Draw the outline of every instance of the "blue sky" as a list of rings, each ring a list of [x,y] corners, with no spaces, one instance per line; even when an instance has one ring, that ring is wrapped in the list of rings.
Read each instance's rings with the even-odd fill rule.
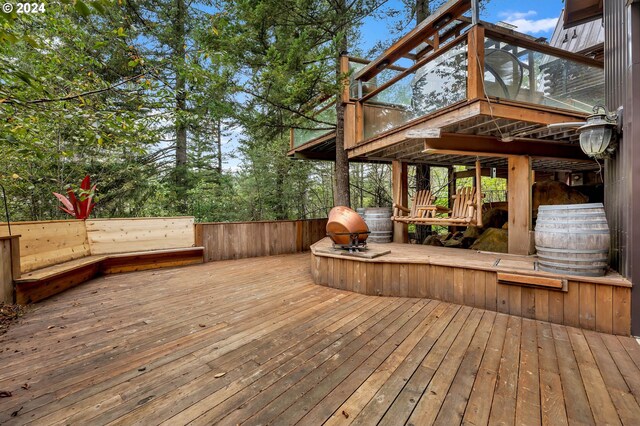
[[[533,2],[523,2],[516,0],[484,0],[481,19],[492,23],[502,21],[518,26],[517,30],[538,37],[545,37],[550,38],[563,6],[563,0],[537,0]],[[389,34],[389,28],[394,25],[392,20],[369,18],[364,21],[362,31],[362,46],[365,50],[371,47],[378,41],[387,41],[394,37]],[[385,6],[397,9],[403,9],[402,1],[398,0],[390,0]],[[403,32],[408,32],[412,25]]]

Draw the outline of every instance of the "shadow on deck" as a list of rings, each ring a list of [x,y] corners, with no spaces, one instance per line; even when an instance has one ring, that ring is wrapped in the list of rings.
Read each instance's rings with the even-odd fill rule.
[[[81,424],[160,424],[266,423],[395,424],[513,423],[550,424],[582,423],[635,424],[640,417],[640,346],[631,338],[593,332],[430,299],[370,296],[313,285],[310,272],[309,253],[209,263],[185,268],[100,277],[39,304],[2,338],[0,390],[12,392],[12,397],[0,398],[0,424]]]

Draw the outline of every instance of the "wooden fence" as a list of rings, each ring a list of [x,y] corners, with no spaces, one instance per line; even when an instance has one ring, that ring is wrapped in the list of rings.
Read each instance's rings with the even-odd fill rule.
[[[310,245],[323,238],[324,238],[327,219],[310,219],[311,220],[216,223],[200,223],[195,225],[195,232],[196,246],[201,246],[205,248],[205,262],[221,260],[247,258],[300,252],[309,250]]]

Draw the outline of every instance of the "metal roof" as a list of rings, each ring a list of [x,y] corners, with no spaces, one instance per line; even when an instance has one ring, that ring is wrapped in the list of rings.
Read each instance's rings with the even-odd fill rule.
[[[559,48],[576,53],[588,53],[603,49],[605,35],[602,17],[570,28],[564,29],[563,25],[565,12],[563,9],[557,23],[553,34],[551,38],[550,45]]]

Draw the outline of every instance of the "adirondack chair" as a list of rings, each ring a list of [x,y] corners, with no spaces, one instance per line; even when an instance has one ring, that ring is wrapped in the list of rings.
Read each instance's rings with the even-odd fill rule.
[[[425,219],[434,217],[436,211],[436,207],[434,204],[434,197],[429,190],[420,190],[416,192],[412,202],[411,210],[396,203],[393,204],[394,212],[391,220],[404,223],[417,223],[417,222]]]

